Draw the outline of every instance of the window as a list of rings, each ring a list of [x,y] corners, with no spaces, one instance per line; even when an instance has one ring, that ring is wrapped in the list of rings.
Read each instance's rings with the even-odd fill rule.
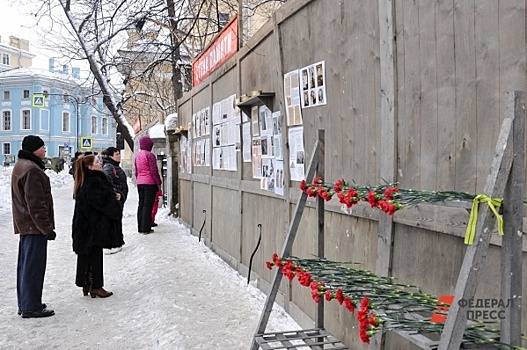
[[[108,135],[108,119],[106,118],[102,118],[102,135]]]
[[[25,99],[29,99],[30,97],[30,91],[28,90],[23,90],[23,98]]]
[[[3,99],[6,100],[10,100],[10,91],[4,91],[3,95]]]
[[[70,132],[70,114],[66,112],[64,112],[62,116],[62,131],[65,132]]]
[[[64,103],[70,103],[70,95],[66,94],[65,95],[64,93],[63,98]]]
[[[96,134],[97,132],[97,118],[96,116],[92,116],[91,119],[91,132],[92,134]]]
[[[97,100],[95,96],[92,96],[91,101],[92,99],[92,104],[95,108],[97,105]]]
[[[6,155],[10,155],[11,153],[11,144],[9,143],[3,143],[3,154]]]
[[[228,22],[230,17],[228,13],[222,13],[220,12],[218,16],[219,22],[219,27],[223,28]]]
[[[3,131],[7,131],[11,130],[11,111],[3,111],[2,114],[2,129]]]
[[[27,130],[31,129],[31,111],[29,110],[23,110],[22,113],[22,128],[23,130]]]
[[[5,53],[3,53],[2,56],[2,63],[5,65],[10,65],[10,59],[9,54]]]

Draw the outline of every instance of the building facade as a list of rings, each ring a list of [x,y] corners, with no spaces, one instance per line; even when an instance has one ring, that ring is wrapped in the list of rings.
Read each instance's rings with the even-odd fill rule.
[[[9,36],[9,44],[1,43],[1,37],[0,40],[0,72],[8,70],[15,68],[26,67],[32,67],[32,59],[36,56],[29,52],[29,41],[12,36]]]
[[[70,71],[69,66],[63,66],[60,70],[56,69],[54,60],[50,59],[49,70],[30,68],[17,68],[6,71],[0,73],[0,147],[1,156],[0,161],[7,165],[13,162],[21,146],[24,136],[32,134],[40,136],[46,143],[47,151],[47,157],[68,161],[72,154],[78,150],[85,151],[99,152],[103,149],[116,144],[116,128],[112,116],[106,113],[102,101],[102,96],[93,95],[90,89],[81,86],[80,69],[74,68]]]

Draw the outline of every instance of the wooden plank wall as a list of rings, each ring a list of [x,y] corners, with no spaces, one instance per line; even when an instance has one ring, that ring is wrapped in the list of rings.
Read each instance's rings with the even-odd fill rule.
[[[192,225],[193,221],[192,212],[192,202],[193,202],[192,198],[193,194],[192,187],[192,183],[190,180],[180,179],[179,186],[179,195],[181,199],[180,202],[179,213],[179,217],[186,223]]]
[[[210,186],[205,182],[201,182],[193,181],[193,195],[192,208],[193,206],[192,215],[193,229],[199,231],[203,227],[202,236],[202,240],[210,240],[212,230],[211,225],[211,217],[213,216],[210,198]],[[204,227],[203,223],[205,223]]]
[[[315,143],[317,129],[324,128],[331,141],[326,144],[326,177],[333,179],[342,177],[362,183],[374,183],[379,180],[379,141],[381,136],[376,131],[378,127],[379,101],[378,87],[379,83],[378,57],[379,55],[378,28],[375,3],[359,1],[340,1],[337,6],[330,7],[319,1],[310,4],[302,15],[292,17],[280,25],[283,46],[302,53],[301,62],[292,53],[287,53],[284,60],[284,71],[287,72],[322,60],[326,61],[326,72],[328,105],[303,110],[305,145],[305,150],[310,150]],[[335,27],[339,28],[340,35],[334,36]]]
[[[479,193],[486,182],[504,112],[505,91],[525,89],[525,1],[467,0],[374,1],[352,0],[289,0],[273,17],[235,56],[180,100],[179,115],[181,125],[188,125],[192,113],[233,94],[249,94],[254,90],[277,92],[282,90],[282,74],[324,60],[326,65],[327,106],[303,109],[305,151],[308,160],[319,128],[326,129],[326,180],[334,181],[340,178],[361,184],[375,185],[383,182],[382,174],[394,174],[401,187],[431,190],[453,190]],[[259,181],[252,178],[251,164],[242,162],[239,154],[237,172],[214,171],[209,167],[194,168],[193,174],[181,174],[181,217],[197,234],[203,221],[202,208],[208,209],[205,242],[242,274],[247,275],[250,256],[258,239],[258,224],[262,224],[262,242],[253,262],[252,277],[264,291],[272,279],[272,273],[265,268],[265,261],[280,250],[299,194],[298,182],[290,182],[286,197],[259,190]],[[398,282],[420,285],[424,291],[437,295],[452,294],[464,253],[463,236],[468,214],[465,209],[421,205],[398,212],[393,218],[393,251],[386,250],[392,271]],[[377,238],[380,229],[390,229],[391,222],[378,223],[383,214],[363,204],[345,212],[335,200],[326,206],[326,256],[330,259],[360,262],[365,269],[376,270]],[[326,311],[326,328],[352,348],[362,348],[352,315],[328,304]],[[283,281],[280,290],[284,307],[304,321],[314,318],[314,306],[308,290]],[[308,202],[293,249],[293,256],[312,257],[316,246],[316,213],[313,200]],[[485,276],[478,287],[477,298],[497,298],[501,239],[497,235],[493,238]],[[380,32],[386,16],[394,24],[393,61],[389,55],[390,45],[382,45]],[[384,85],[394,89],[395,102],[383,107],[381,76],[390,70],[380,62],[393,65],[393,77],[382,76]],[[387,122],[395,127],[388,143],[381,131]],[[285,105],[278,93],[273,101],[273,111]],[[392,348],[409,348],[394,340]],[[288,159],[288,147],[284,144],[284,159]],[[523,320],[527,319],[527,308],[523,309]],[[393,163],[391,170],[383,161]],[[394,113],[384,114],[393,106]],[[522,329],[527,332],[524,320]]]
[[[215,185],[212,189],[212,208],[214,208],[211,218],[212,218],[211,235],[209,238],[215,245],[217,241],[221,249],[238,261],[240,261],[240,236],[239,232],[240,228],[240,215],[237,203],[239,202],[238,197],[238,192],[235,190],[223,188]],[[225,203],[232,203],[226,206]]]
[[[241,263],[246,266],[249,266],[251,256],[257,245],[260,230],[257,225],[261,225],[262,240],[260,247],[254,255],[252,270],[258,275],[265,276],[266,279],[271,280],[273,275],[262,262],[271,259],[272,254],[281,250],[285,237],[285,233],[284,222],[287,222],[288,211],[284,210],[283,199],[272,198],[253,193],[243,193],[242,202],[243,212],[252,214],[243,216],[243,223],[241,249],[242,256]]]

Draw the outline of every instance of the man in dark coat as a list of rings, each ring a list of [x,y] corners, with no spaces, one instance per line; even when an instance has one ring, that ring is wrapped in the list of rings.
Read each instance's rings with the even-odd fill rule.
[[[23,138],[22,147],[18,154],[18,160],[13,168],[11,180],[12,206],[14,233],[20,235],[17,272],[17,293],[19,313],[23,318],[42,317],[48,317],[54,315],[54,311],[46,308],[46,305],[42,303],[42,293],[47,260],[47,240],[54,240],[56,236],[54,218],[53,201],[49,179],[45,172],[45,166],[42,160],[46,157],[46,149],[43,141],[39,136],[30,135]]]

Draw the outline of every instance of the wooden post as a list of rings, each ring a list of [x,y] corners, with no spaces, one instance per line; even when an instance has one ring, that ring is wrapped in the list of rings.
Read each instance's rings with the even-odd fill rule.
[[[495,216],[486,204],[480,204],[474,243],[467,247],[455,290],[453,303],[450,307],[444,329],[440,339],[438,350],[459,350],[467,322],[467,306],[460,306],[460,299],[462,305],[468,304],[474,297],[479,275],[483,269],[483,265],[489,246],[492,230],[495,226],[496,220]],[[512,118],[505,118],[497,141],[495,154],[483,193],[492,198],[503,198],[505,187],[511,168],[513,154],[512,139]]]
[[[380,65],[381,71],[380,77],[381,93],[380,97],[381,107],[381,135],[380,172],[381,178],[389,182],[396,182],[396,169],[397,137],[396,133],[397,115],[397,90],[395,24],[395,0],[378,0],[379,14]],[[392,216],[382,214],[379,218],[376,264],[376,274],[382,276],[391,276],[391,269],[393,254],[393,236],[394,226]],[[381,349],[385,338],[384,333],[373,338],[368,349],[373,350]]]
[[[317,217],[318,221],[317,240],[317,245],[316,249],[318,258],[325,258],[325,235],[324,230],[325,220],[324,216],[325,210],[324,199],[320,195],[317,199]],[[325,130],[318,130],[319,154],[317,168],[317,177],[321,177],[325,179]],[[322,329],[324,328],[324,300],[316,304],[315,323],[315,327]]]
[[[502,240],[501,259],[501,300],[508,306],[499,311],[504,311],[505,318],[500,321],[500,341],[513,345],[521,346],[521,321],[522,299],[522,258],[523,236],[523,205],[525,174],[525,153],[524,149],[525,135],[525,93],[519,91],[507,92],[506,117],[513,117],[513,159],[511,172],[508,181],[504,199],[503,208],[504,228],[505,234]]]
[[[268,296],[262,312],[252,345],[251,350],[258,350],[258,345],[256,341],[256,335],[264,333],[266,328],[271,311],[283,276],[281,269],[276,269]],[[302,192],[296,206],[292,221],[281,252],[281,257],[286,258],[290,256],[293,244],[307,199],[306,193]],[[306,177],[306,183],[312,183],[318,163],[319,155],[319,141],[317,140],[314,145]]]
[[[396,178],[396,149],[397,145],[396,126],[397,119],[396,112],[396,74],[394,30],[395,18],[394,0],[379,0],[379,12],[381,49],[380,60],[382,73],[381,76],[381,136],[381,178],[389,182],[394,182]],[[393,220],[391,216],[386,215],[382,215],[379,220],[379,230],[378,237],[376,274],[383,276],[389,276],[391,272],[391,267],[393,235]]]
[[[284,74],[283,67],[283,57],[282,38],[279,24],[277,18],[275,11],[272,16],[273,28],[273,34],[275,42],[275,48],[274,52],[276,56],[276,67],[277,81],[283,81]],[[284,179],[288,179],[284,183],[284,191],[283,196],[285,200],[282,202],[284,213],[290,213],[291,204],[290,191],[290,182],[291,176],[289,166],[284,166]],[[282,126],[286,125],[285,116],[286,118],[286,112],[284,104],[284,84],[277,84],[275,91],[279,108],[281,114]],[[289,302],[291,299],[291,283],[284,294],[284,309],[288,312],[290,312],[290,307]],[[282,127],[281,136],[281,144],[286,145],[288,141],[287,131],[285,127]],[[289,215],[287,215],[283,227],[284,233],[286,233],[291,220]],[[282,152],[287,152],[283,154],[283,159],[289,159],[289,147],[282,147]],[[289,163],[284,161],[284,165]]]

